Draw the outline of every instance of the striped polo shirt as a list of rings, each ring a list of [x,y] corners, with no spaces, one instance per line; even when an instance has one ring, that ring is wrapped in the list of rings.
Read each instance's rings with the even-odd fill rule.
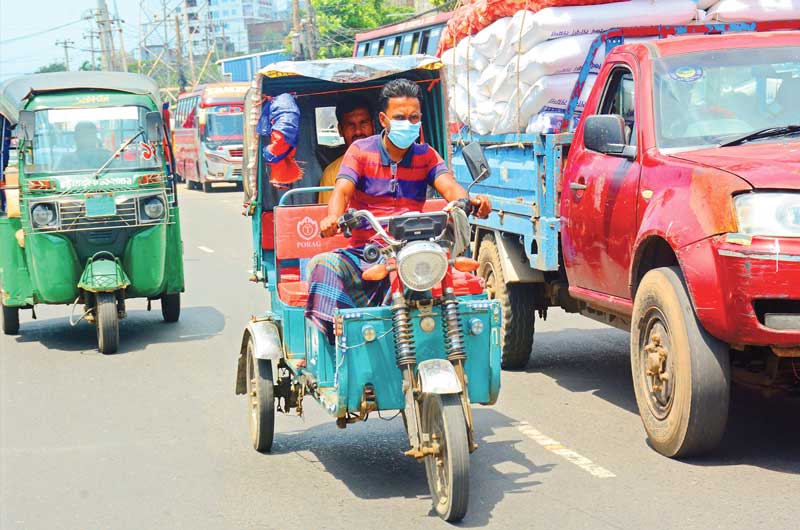
[[[433,184],[437,177],[449,171],[440,155],[426,143],[413,143],[399,163],[393,163],[382,142],[382,133],[367,138],[355,141],[348,149],[343,158],[337,179],[348,179],[357,187],[348,207],[368,210],[378,217],[399,215],[413,211],[418,212],[422,210],[426,200],[428,186]],[[353,239],[356,244],[364,242],[374,234],[371,230],[353,230]]]

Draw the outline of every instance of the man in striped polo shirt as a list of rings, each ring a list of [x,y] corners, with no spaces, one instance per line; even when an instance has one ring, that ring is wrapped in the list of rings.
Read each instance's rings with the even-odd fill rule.
[[[422,117],[419,86],[406,78],[389,81],[382,89],[379,100],[379,119],[384,131],[380,134],[356,141],[347,149],[328,206],[328,214],[320,223],[321,235],[328,238],[338,232],[338,219],[348,207],[369,210],[378,217],[390,216],[422,210],[426,199],[428,186],[432,186],[445,200],[452,201],[467,197],[466,190],[456,182],[440,155],[428,144],[415,142],[419,137]],[[361,278],[362,272],[371,265],[363,260],[363,248],[373,234],[371,230],[353,230],[352,247],[314,257],[310,264],[310,289],[305,315],[327,334],[329,341],[333,343],[333,313],[336,308],[349,308],[379,305],[386,302],[389,294],[389,280],[366,281]],[[485,218],[492,211],[488,196],[480,195],[471,199],[478,217]]]

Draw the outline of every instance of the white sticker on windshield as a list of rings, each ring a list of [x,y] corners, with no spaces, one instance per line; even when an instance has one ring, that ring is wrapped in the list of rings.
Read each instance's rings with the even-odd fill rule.
[[[681,66],[671,71],[670,76],[674,81],[689,82],[694,82],[702,78],[704,73],[702,67],[698,66]]]

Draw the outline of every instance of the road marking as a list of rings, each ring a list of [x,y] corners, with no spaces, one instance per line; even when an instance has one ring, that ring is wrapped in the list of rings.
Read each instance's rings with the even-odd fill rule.
[[[568,448],[559,442],[542,433],[526,422],[518,422],[517,427],[520,432],[540,445],[547,450],[560,456],[571,463],[586,471],[596,478],[612,478],[617,476],[608,470],[598,465],[594,464],[591,460]]]
[[[198,246],[197,248],[207,253],[212,253],[216,252],[214,250],[204,246]]]

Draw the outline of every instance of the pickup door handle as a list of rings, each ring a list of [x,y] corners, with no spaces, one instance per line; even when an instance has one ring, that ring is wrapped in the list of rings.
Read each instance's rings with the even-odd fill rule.
[[[577,182],[571,182],[570,185],[571,190],[578,191],[582,191],[587,189],[587,185]]]

